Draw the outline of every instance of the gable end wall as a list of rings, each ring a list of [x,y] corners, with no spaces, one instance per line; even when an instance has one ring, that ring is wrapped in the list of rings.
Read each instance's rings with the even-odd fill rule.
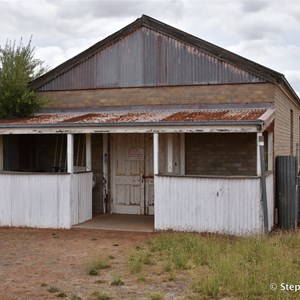
[[[208,52],[203,51],[200,46],[193,46],[182,40],[161,33],[143,26],[109,45],[100,47],[99,51],[90,56],[83,56],[78,62],[71,65],[60,73],[49,77],[47,81],[39,87],[39,91],[60,90],[85,89],[101,88],[166,86],[175,85],[220,84],[245,83],[252,83],[265,82],[264,76],[261,77],[243,69],[243,65],[239,66],[236,62],[234,63],[227,62],[219,57]]]

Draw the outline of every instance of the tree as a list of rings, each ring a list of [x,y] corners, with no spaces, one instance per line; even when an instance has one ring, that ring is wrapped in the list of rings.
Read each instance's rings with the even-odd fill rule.
[[[46,70],[41,60],[34,58],[34,48],[31,47],[31,43],[32,39],[30,38],[28,45],[24,46],[21,38],[18,46],[15,42],[8,41],[3,49],[0,45],[0,118],[24,117],[30,115],[44,104],[45,100],[29,87],[28,83],[37,77],[43,74]]]

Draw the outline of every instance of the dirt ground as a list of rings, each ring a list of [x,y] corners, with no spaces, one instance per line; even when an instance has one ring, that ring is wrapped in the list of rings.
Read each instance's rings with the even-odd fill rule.
[[[128,267],[128,256],[130,252],[138,243],[146,241],[153,233],[142,233],[107,231],[79,229],[63,230],[7,228],[0,228],[0,300],[20,299],[25,300],[58,299],[58,292],[53,293],[49,292],[49,288],[54,287],[63,292],[64,299],[81,299],[96,299],[91,295],[96,292],[108,294],[111,299],[151,299],[151,294],[159,288],[164,294],[164,299],[182,299],[182,293],[185,288],[184,282],[166,282],[157,274],[153,274],[144,281],[137,280],[136,274],[131,274]],[[104,270],[97,276],[87,275],[87,263],[99,255],[103,257],[109,257],[114,258],[109,261],[111,268]],[[125,285],[114,286],[110,285],[113,277],[120,277]]]

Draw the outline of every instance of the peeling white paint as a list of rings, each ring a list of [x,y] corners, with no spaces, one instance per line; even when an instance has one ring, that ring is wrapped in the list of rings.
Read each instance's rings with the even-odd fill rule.
[[[263,215],[261,205],[261,190],[259,177],[239,178],[209,178],[181,176],[155,176],[155,230],[173,230],[203,232],[212,232],[238,235],[242,235],[263,233],[263,224],[261,218]],[[270,230],[273,223],[273,175],[268,175],[267,182],[268,209],[270,224]]]
[[[0,226],[20,226],[46,228],[69,228],[74,224],[80,223],[92,218],[92,173],[68,174],[53,174],[31,173],[12,173],[0,173],[1,190],[0,197]]]

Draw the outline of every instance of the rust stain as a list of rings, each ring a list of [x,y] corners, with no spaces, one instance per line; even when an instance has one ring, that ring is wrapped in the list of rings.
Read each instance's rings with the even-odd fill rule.
[[[147,112],[133,112],[131,113],[121,114],[121,115],[114,117],[108,121],[110,122],[108,123],[124,123],[139,122],[143,122],[143,120],[146,120],[147,114],[148,116]]]
[[[101,117],[101,114],[89,113],[90,114],[85,114],[76,116],[62,120],[61,123],[86,123],[90,120],[92,120],[97,117],[97,118]]]
[[[205,121],[233,121],[256,120],[267,110],[263,109],[259,109],[255,110],[217,110],[195,111],[191,112],[185,111],[178,112],[162,120],[163,121],[173,122],[184,121],[194,122]]]
[[[109,123],[107,124],[116,123],[134,123],[177,122],[226,121],[233,121],[256,120],[263,115],[266,109],[232,109],[220,110],[213,109],[209,110],[199,110],[169,111],[149,111],[127,112],[123,111],[119,112],[91,113],[73,113],[40,115],[24,118],[0,120],[0,124],[57,124],[61,123],[66,124],[71,123],[80,124],[99,123],[97,124]]]
[[[54,116],[48,115],[41,115],[43,116],[38,116],[24,117],[20,118],[4,119],[0,120],[0,123],[3,124],[35,124],[48,122]]]

